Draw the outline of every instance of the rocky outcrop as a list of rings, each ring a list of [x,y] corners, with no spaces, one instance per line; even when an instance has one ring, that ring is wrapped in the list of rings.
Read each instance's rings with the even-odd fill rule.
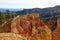
[[[57,23],[57,27],[60,27],[60,18],[58,18]]]
[[[10,33],[0,33],[0,40],[23,40],[18,34]]]
[[[11,32],[11,23],[12,19],[11,19],[7,21],[4,25],[0,27],[0,33],[7,33]]]
[[[53,39],[54,40],[60,40],[60,18],[58,18],[57,23],[57,27],[53,33],[52,31],[53,35],[53,37],[52,35]]]
[[[52,31],[54,31],[56,29],[57,25],[57,24],[56,20],[49,20],[47,24],[48,28]]]
[[[21,36],[23,39],[32,40],[51,40],[51,32],[47,26],[43,23],[44,22],[39,19],[39,14],[28,14],[26,15],[21,15],[23,16],[20,15],[13,19],[12,23],[11,24],[11,32],[14,33],[21,35]]]

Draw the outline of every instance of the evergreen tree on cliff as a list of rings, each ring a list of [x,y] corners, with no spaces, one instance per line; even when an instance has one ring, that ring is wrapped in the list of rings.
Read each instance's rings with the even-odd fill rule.
[[[12,16],[9,10],[6,10],[6,20],[10,19]]]
[[[1,11],[0,12],[0,25],[2,25],[3,21],[4,17],[3,19],[3,15]]]

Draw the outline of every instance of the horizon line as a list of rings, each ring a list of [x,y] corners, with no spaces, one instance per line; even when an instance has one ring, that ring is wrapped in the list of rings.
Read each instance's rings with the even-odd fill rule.
[[[58,6],[60,6],[60,5],[56,5],[54,6],[47,7],[41,8],[43,7],[40,8],[40,7],[28,8],[0,8],[1,9],[31,9],[38,8],[43,9],[46,8],[50,8]]]

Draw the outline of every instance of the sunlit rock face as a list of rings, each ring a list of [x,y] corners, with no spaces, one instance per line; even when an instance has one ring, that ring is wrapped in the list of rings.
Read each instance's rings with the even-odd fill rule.
[[[58,18],[57,23],[57,27],[53,33],[52,36],[53,34],[52,39],[53,40],[60,40],[60,18]]]
[[[32,40],[51,40],[51,32],[48,28],[43,22],[43,21],[39,19],[39,14],[38,13],[36,14],[30,14],[24,15],[20,15],[13,19],[12,23],[11,24],[11,32],[14,33],[21,35],[21,36],[23,39]]]
[[[60,18],[58,18],[57,23],[57,27],[60,27]]]
[[[46,27],[39,27],[37,28],[33,27],[32,32],[32,34],[30,38],[28,39],[33,40],[51,40],[51,31]]]
[[[57,27],[55,31],[53,32],[60,33],[60,18],[58,18],[57,21]]]
[[[10,33],[0,33],[0,40],[23,40],[18,34]]]

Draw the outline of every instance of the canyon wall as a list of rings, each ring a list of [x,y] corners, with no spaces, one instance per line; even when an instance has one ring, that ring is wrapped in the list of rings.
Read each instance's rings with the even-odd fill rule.
[[[31,14],[23,15],[19,15],[15,18],[12,20],[11,27],[11,32],[14,33],[21,35],[22,38],[25,38],[29,40],[51,40],[51,30],[47,27],[48,26],[44,24],[42,20],[39,19],[39,14],[38,13],[36,14]]]

